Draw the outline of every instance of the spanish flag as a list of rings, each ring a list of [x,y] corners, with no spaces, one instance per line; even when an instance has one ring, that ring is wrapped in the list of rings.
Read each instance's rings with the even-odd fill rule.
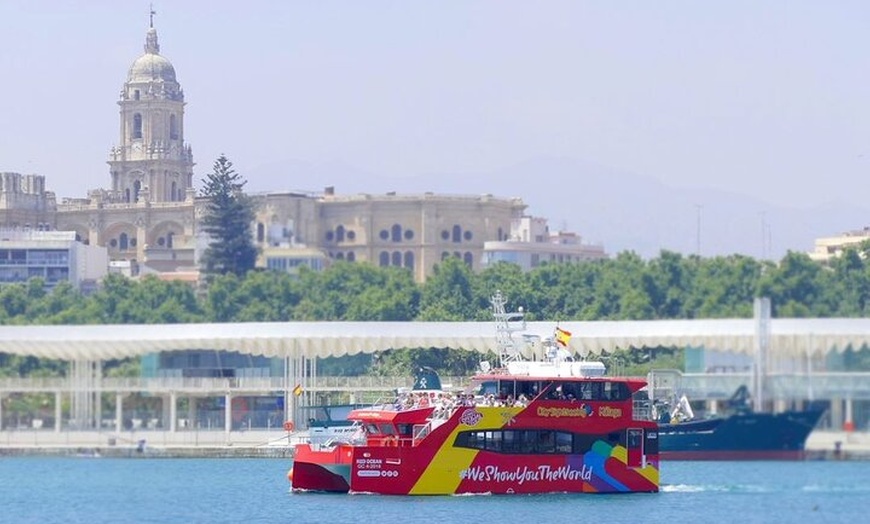
[[[293,392],[295,396],[299,396],[303,393],[303,389],[301,385],[302,384],[298,384],[294,387]]]
[[[556,342],[562,346],[567,347],[569,343],[572,334],[568,331],[557,327],[555,333]]]

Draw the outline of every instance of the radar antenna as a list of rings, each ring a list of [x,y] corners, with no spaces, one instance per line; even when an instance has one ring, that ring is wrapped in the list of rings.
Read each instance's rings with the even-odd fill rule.
[[[534,345],[538,337],[525,335],[522,342],[513,338],[513,332],[526,331],[526,322],[524,318],[524,313],[521,307],[516,312],[506,313],[505,306],[507,300],[499,289],[491,299],[496,328],[496,339],[499,352],[500,366],[504,367],[509,362],[524,360],[523,353],[524,346]]]

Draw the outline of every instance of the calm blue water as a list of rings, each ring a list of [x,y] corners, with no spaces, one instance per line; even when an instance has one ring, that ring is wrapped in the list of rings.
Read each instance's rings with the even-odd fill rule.
[[[739,522],[744,523],[792,522],[849,523],[867,521],[870,496],[870,462],[667,462],[663,468],[663,490],[660,494],[415,497],[290,493],[285,475],[290,462],[276,459],[139,459],[26,457],[0,459],[0,522],[136,523],[193,522],[393,523],[414,522],[507,524],[512,522],[619,523]]]

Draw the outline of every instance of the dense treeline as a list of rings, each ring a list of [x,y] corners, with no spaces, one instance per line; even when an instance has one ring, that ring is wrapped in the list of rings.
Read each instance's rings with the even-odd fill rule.
[[[205,292],[180,282],[168,282],[149,277],[136,282],[111,274],[96,293],[84,296],[65,283],[46,293],[40,280],[0,287],[0,324],[110,324],[322,320],[383,321],[490,320],[490,297],[498,288],[507,295],[510,310],[523,306],[529,320],[623,320],[751,317],[754,297],[770,296],[775,317],[865,317],[870,299],[870,264],[855,250],[850,250],[827,266],[813,262],[806,254],[790,252],[778,263],[737,256],[702,258],[665,251],[650,261],[628,251],[608,260],[575,264],[551,264],[523,274],[517,266],[503,263],[474,274],[459,259],[446,259],[424,285],[415,283],[409,271],[398,268],[382,268],[360,263],[339,262],[323,272],[304,271],[297,277],[271,272],[253,272],[242,278],[231,274],[215,277]],[[392,359],[416,365],[431,360],[441,369],[452,366],[454,371],[472,368],[477,358],[454,351],[414,349]],[[0,374],[61,373],[63,364],[0,354]],[[336,359],[328,365],[338,372],[391,372],[398,364],[382,357]]]

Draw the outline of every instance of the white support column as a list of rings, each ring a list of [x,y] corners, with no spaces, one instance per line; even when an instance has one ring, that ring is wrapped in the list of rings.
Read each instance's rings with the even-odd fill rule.
[[[99,390],[94,393],[95,413],[95,428],[97,431],[101,431],[102,425],[102,394],[100,390]]]
[[[170,407],[169,414],[170,418],[169,423],[169,431],[174,434],[177,430],[177,396],[175,392],[170,392]]]
[[[198,428],[197,411],[197,397],[191,396],[188,400],[188,421],[189,428],[194,429]]]
[[[831,429],[839,431],[842,427],[844,423],[843,408],[843,399],[839,397],[832,397],[830,403],[830,407],[829,412],[831,424]]]
[[[844,430],[849,432],[854,431],[853,410],[853,398],[845,398],[845,419],[843,425]]]
[[[753,407],[756,412],[763,412],[766,399],[766,389],[771,328],[771,309],[769,297],[755,298],[754,305],[755,335],[755,359],[753,368],[754,376],[754,381],[752,395]]]
[[[230,439],[230,434],[232,427],[232,396],[229,392],[225,396],[225,427],[226,439],[228,443]]]
[[[61,432],[62,422],[62,391],[55,391],[55,410],[54,408],[55,415],[55,419],[54,432]]]
[[[115,406],[115,429],[116,433],[121,434],[123,427],[123,394],[119,392],[120,393],[116,393]]]

